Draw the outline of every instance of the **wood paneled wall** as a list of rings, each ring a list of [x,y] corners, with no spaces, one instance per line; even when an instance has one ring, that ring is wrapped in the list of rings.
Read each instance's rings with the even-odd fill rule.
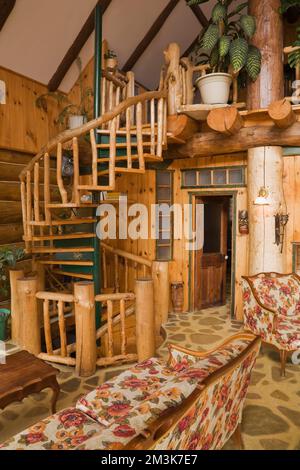
[[[292,262],[293,258],[292,253],[292,242],[300,242],[300,155],[298,156],[288,156],[284,157],[284,192],[287,208],[287,212],[289,215],[289,221],[286,227],[284,248],[285,258],[285,272],[292,273]]]
[[[36,100],[39,95],[47,92],[47,87],[32,80],[0,67],[0,80],[4,81],[6,85],[6,91],[7,101],[5,105],[0,105],[0,148],[15,150],[31,153],[37,153],[44,144],[52,137],[57,134],[58,128],[55,122],[58,112],[57,104],[49,102],[48,110],[47,114],[36,106]]]

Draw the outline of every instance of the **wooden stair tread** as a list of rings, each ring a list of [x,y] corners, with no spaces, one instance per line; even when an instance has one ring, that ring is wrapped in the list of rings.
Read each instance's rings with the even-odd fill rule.
[[[57,235],[41,236],[36,236],[32,237],[32,241],[46,241],[57,240],[76,239],[83,239],[96,238],[96,234],[94,233],[74,233],[72,234]]]
[[[79,203],[81,204],[69,203],[65,204],[61,203],[62,204],[47,204],[46,207],[50,209],[53,208],[53,209],[58,208],[95,208],[99,206],[97,204],[87,203]]]
[[[30,251],[35,254],[41,254],[46,253],[44,254],[59,253],[87,253],[94,252],[94,248],[90,247],[86,246],[88,247],[82,247],[62,248],[56,248],[48,247],[34,248]]]
[[[33,221],[29,222],[29,225],[34,226],[57,226],[70,225],[74,225],[89,224],[97,222],[97,219],[93,218],[81,218],[83,219],[73,218],[75,219],[55,220],[51,220],[50,224],[44,221],[39,222],[35,222]]]
[[[149,154],[144,154],[144,158],[145,160],[156,161],[161,161],[163,160],[162,157],[159,157],[155,155]],[[98,163],[110,162],[110,158],[108,157],[98,158]],[[126,161],[128,160],[128,156],[122,156],[120,157],[116,157],[116,162],[122,161]],[[131,158],[132,161],[138,161],[139,159],[138,155],[132,155]]]
[[[93,280],[93,276],[89,274],[79,273],[73,273],[61,270],[53,269],[51,273],[63,276],[68,276],[74,278],[79,278],[87,280]]]
[[[110,147],[110,143],[105,143],[107,144],[99,144],[98,143],[97,148],[102,149],[109,149]],[[127,149],[127,143],[119,143],[115,145],[116,148]],[[157,145],[157,142],[154,142],[154,144],[150,144],[152,143],[149,141],[145,142],[143,142],[143,147],[150,147],[151,145]],[[135,148],[139,147],[138,146],[138,143],[130,143],[129,146]]]
[[[91,261],[80,261],[76,260],[72,261],[68,260],[58,260],[54,259],[56,260],[39,260],[38,262],[42,264],[49,265],[56,265],[75,266],[93,266],[93,262]]]
[[[120,173],[121,174],[126,173],[145,174],[145,169],[141,170],[143,169],[127,168],[117,167],[115,168],[115,172],[116,174]],[[109,174],[109,169],[98,172],[98,176],[103,176]]]

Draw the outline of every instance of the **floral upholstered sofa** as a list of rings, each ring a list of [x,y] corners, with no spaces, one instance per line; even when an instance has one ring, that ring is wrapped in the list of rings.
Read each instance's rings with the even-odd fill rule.
[[[284,275],[276,273],[261,273],[251,277],[243,277],[243,308],[245,329],[261,337],[264,342],[274,345],[280,351],[281,363],[281,372],[284,377],[285,373],[285,366],[288,352],[300,350],[300,277],[295,274]]]
[[[2,450],[74,450],[177,449],[183,450],[220,449],[234,433],[237,437],[244,402],[250,380],[251,372],[260,348],[260,339],[251,334],[239,334],[230,338],[217,348],[207,353],[197,353],[171,345],[168,363],[154,357],[127,370],[112,380],[105,383],[79,400],[74,408],[64,410],[44,420],[12,438],[0,446]]]

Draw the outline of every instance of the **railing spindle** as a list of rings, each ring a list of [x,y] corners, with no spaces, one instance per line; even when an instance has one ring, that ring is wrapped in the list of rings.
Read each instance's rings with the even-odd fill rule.
[[[150,153],[153,155],[155,155],[155,101],[153,98],[151,101],[150,115],[151,125],[151,146]]]
[[[164,116],[164,101],[163,99],[159,99],[158,104],[158,115],[157,134],[157,148],[156,155],[160,157],[162,157],[162,152],[163,136]]]
[[[23,226],[25,241],[26,251],[30,250],[29,249],[28,236],[28,225],[27,214],[26,195],[26,184],[23,180],[21,183],[21,196],[22,214]]]
[[[58,142],[57,149],[57,182],[62,201],[63,204],[67,204],[68,201],[67,196],[67,192],[64,187],[62,175],[62,144]]]
[[[126,348],[127,344],[126,337],[126,317],[125,300],[123,299],[121,300],[120,301],[120,309],[121,329],[121,354],[124,355],[126,354]]]
[[[31,241],[32,237],[32,228],[31,224],[32,220],[32,201],[31,182],[31,172],[27,170],[26,177],[26,188],[27,192],[26,197],[27,213],[28,229],[28,237]]]
[[[110,148],[109,155],[110,153],[109,164],[109,186],[112,191],[115,187],[115,173],[116,151],[116,118],[115,118],[111,121],[110,136]]]
[[[94,187],[97,187],[98,183],[98,156],[97,147],[94,128],[90,132],[90,138],[92,154],[92,183]]]
[[[43,302],[43,311],[44,325],[44,329],[46,348],[47,354],[52,355],[53,353],[52,338],[51,331],[51,327],[49,311],[49,301],[50,300],[46,299]]]
[[[118,254],[115,254],[114,258],[115,276],[115,292],[118,293],[120,292],[119,273],[119,259]]]
[[[132,168],[132,158],[131,139],[131,108],[128,108],[126,111],[126,133],[127,153],[127,168],[130,169]]]
[[[40,166],[38,162],[34,164],[34,216],[35,222],[40,222],[40,213],[39,208],[40,200],[39,195],[40,175]]]
[[[108,327],[107,331],[108,335],[108,357],[113,357],[113,310],[113,302],[110,300],[108,300],[107,303],[107,321]]]
[[[138,103],[136,107],[136,122],[137,140],[137,144],[139,163],[139,169],[144,170],[145,168],[144,156],[143,143],[143,137],[142,116],[142,103]]]
[[[67,344],[66,329],[65,324],[64,309],[64,305],[63,301],[59,300],[58,303],[58,312],[59,328],[60,334],[61,350],[61,354],[64,358],[68,356],[67,349]]]
[[[49,223],[50,225],[51,217],[51,212],[48,206],[51,202],[50,181],[50,158],[48,153],[45,153],[44,158],[44,203],[45,219],[48,225]]]
[[[107,289],[108,285],[107,280],[107,266],[106,251],[107,250],[103,249],[102,254],[102,258],[103,276],[103,285],[104,289]]]
[[[74,175],[73,188],[73,193],[74,203],[77,205],[81,204],[80,203],[80,192],[78,188],[78,187],[80,183],[79,178],[80,180],[79,167],[79,151],[78,138],[74,137],[72,142],[73,154]]]

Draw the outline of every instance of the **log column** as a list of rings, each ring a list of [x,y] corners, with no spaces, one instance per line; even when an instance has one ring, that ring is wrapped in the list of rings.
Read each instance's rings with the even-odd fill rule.
[[[32,354],[37,355],[41,353],[41,328],[36,295],[37,291],[37,280],[36,276],[31,278],[23,278],[17,280],[17,290],[19,297],[21,315],[19,329],[20,327],[20,346]]]
[[[136,338],[138,361],[141,362],[155,355],[155,330],[154,307],[153,280],[145,278],[146,279],[139,279],[135,281],[136,311]]]
[[[170,289],[169,284],[169,266],[168,262],[153,262],[152,271],[152,275],[154,286],[154,309],[155,325],[156,335],[160,336],[161,326],[166,323],[168,319],[169,305],[169,293]]]
[[[94,289],[94,284],[91,282],[79,282],[74,284],[75,310],[76,336],[76,373],[81,377],[87,377],[93,375],[96,370],[96,319],[95,312]]]
[[[249,217],[249,274],[253,275],[259,272],[275,271],[284,272],[284,259],[279,247],[275,245],[275,221],[274,216],[281,208],[285,208],[283,189],[283,165],[282,148],[270,146],[250,149],[248,153],[248,195]],[[249,82],[247,106],[249,110],[267,108],[272,103],[283,98],[284,88],[283,62],[282,58],[283,52],[283,31],[282,20],[279,12],[280,0],[249,0],[249,13],[255,16],[257,21],[257,30],[253,42],[260,50],[262,54],[262,67],[260,75],[254,84]],[[259,206],[254,204],[260,188],[265,185],[268,189],[270,194],[270,205]]]

